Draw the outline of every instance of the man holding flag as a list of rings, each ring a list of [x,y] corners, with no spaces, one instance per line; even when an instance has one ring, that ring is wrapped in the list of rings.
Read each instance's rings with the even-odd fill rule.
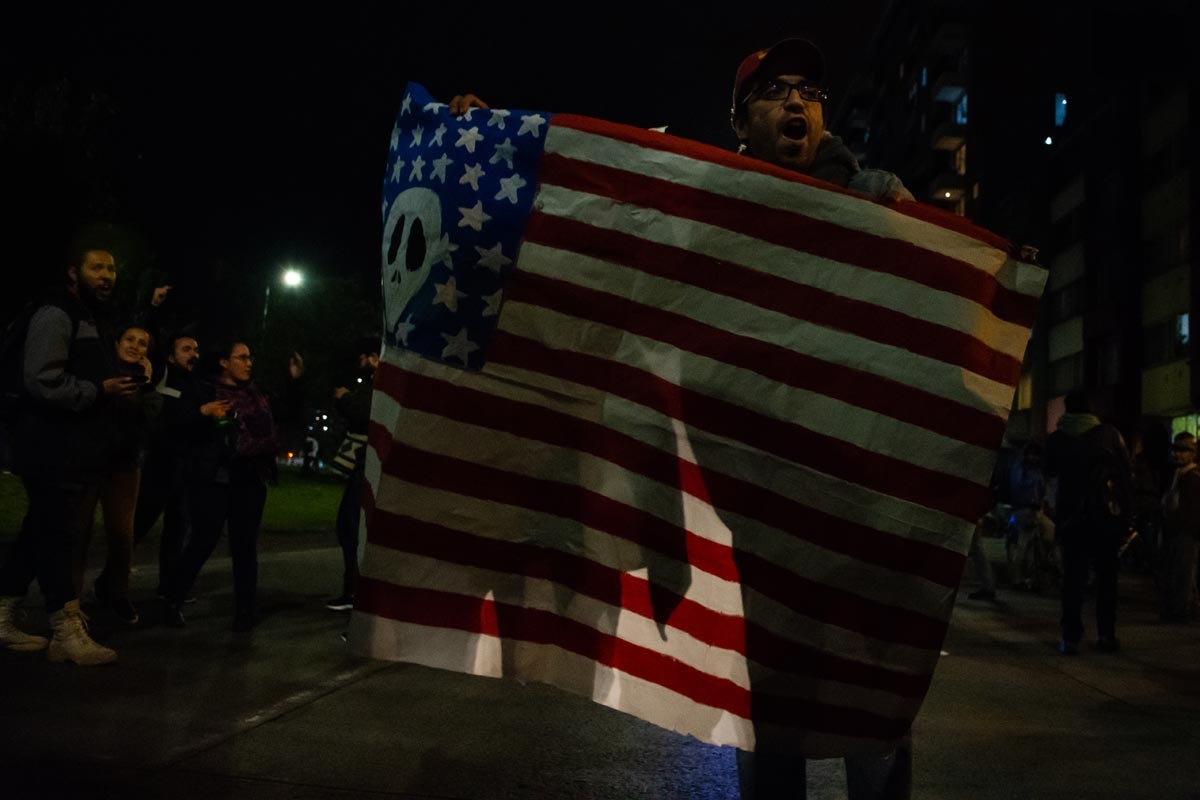
[[[676,138],[570,115],[488,109],[469,95],[443,107],[411,84],[393,132],[383,208],[387,343],[373,407],[367,470],[368,541],[351,633],[355,648],[367,654],[477,674],[546,681],[672,730],[741,749],[746,797],[804,796],[804,758],[875,754],[847,771],[852,798],[908,796],[907,734],[936,666],[975,521],[989,502],[988,483],[1046,274],[1008,257],[1008,243],[951,215],[915,204],[895,175],[863,169],[824,127],[821,54],[810,42],[787,40],[744,59],[735,80],[731,121],[749,159]]]

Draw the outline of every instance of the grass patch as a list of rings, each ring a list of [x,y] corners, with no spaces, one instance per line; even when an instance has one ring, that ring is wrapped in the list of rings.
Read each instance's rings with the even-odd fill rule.
[[[344,486],[343,479],[331,476],[307,477],[294,469],[282,468],[279,485],[269,488],[262,528],[271,531],[292,531],[333,530],[337,512]],[[0,473],[0,542],[10,542],[15,540],[25,513],[27,503],[25,493],[19,478],[9,473]]]
[[[262,529],[273,531],[333,530],[337,511],[345,485],[342,479],[332,476],[313,477],[302,475],[298,470],[281,468],[279,486],[269,487]]]

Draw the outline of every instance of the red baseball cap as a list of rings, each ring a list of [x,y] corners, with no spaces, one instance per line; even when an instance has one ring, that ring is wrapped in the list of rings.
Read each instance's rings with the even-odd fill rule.
[[[748,93],[748,83],[764,68],[774,74],[798,74],[814,84],[821,84],[824,78],[825,64],[823,55],[818,47],[810,41],[802,38],[788,38],[780,41],[768,48],[754,52],[744,58],[737,69],[733,91],[731,113],[735,111]]]

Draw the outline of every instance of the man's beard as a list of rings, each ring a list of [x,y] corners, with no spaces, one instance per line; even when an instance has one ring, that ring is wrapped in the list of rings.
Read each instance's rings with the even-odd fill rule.
[[[80,299],[86,307],[93,311],[100,312],[109,310],[112,295],[110,288],[108,298],[102,300],[96,294],[93,288],[83,281],[79,281],[77,285],[77,292]]]

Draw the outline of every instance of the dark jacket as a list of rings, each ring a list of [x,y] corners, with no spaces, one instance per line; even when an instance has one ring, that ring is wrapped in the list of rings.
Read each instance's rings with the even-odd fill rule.
[[[182,410],[180,401],[193,382],[193,376],[188,370],[165,361],[165,372],[162,379],[154,388],[155,394],[160,398],[161,412],[150,424],[148,447],[157,458],[173,459],[182,455],[187,448],[181,437],[180,423]]]
[[[356,434],[367,435],[368,431],[371,403],[373,391],[373,374],[362,378],[362,383],[356,384],[354,388],[340,398],[335,401],[335,409],[347,421],[347,432]]]
[[[1047,440],[1045,451],[1045,466],[1047,476],[1058,480],[1056,499],[1054,503],[1056,521],[1059,526],[1076,527],[1088,524],[1087,513],[1087,500],[1095,465],[1100,458],[1108,457],[1119,466],[1119,474],[1125,482],[1123,493],[1132,498],[1132,480],[1130,459],[1121,436],[1113,426],[1102,423],[1094,416],[1082,414],[1066,414],[1061,418],[1057,429]],[[1124,510],[1129,514],[1133,513],[1131,507]]]
[[[895,174],[886,171],[873,169],[862,169],[853,153],[847,148],[841,138],[827,132],[819,143],[815,158],[807,173],[812,177],[860,192],[875,199],[881,199],[894,195],[910,200],[915,199]]]
[[[107,415],[110,420],[110,466],[115,469],[125,470],[141,465],[145,449],[148,445],[151,427],[162,412],[162,397],[154,391],[154,386],[147,381],[138,393],[127,397],[112,398],[107,404]],[[118,359],[114,362],[118,376],[133,377],[145,375],[140,364],[126,364]]]
[[[103,475],[112,461],[114,440],[111,401],[103,395],[102,383],[116,374],[114,341],[109,326],[97,318],[76,295],[64,291],[40,307],[31,318],[22,355],[22,386],[25,395],[13,438],[16,469],[26,474],[47,474],[85,480]]]

